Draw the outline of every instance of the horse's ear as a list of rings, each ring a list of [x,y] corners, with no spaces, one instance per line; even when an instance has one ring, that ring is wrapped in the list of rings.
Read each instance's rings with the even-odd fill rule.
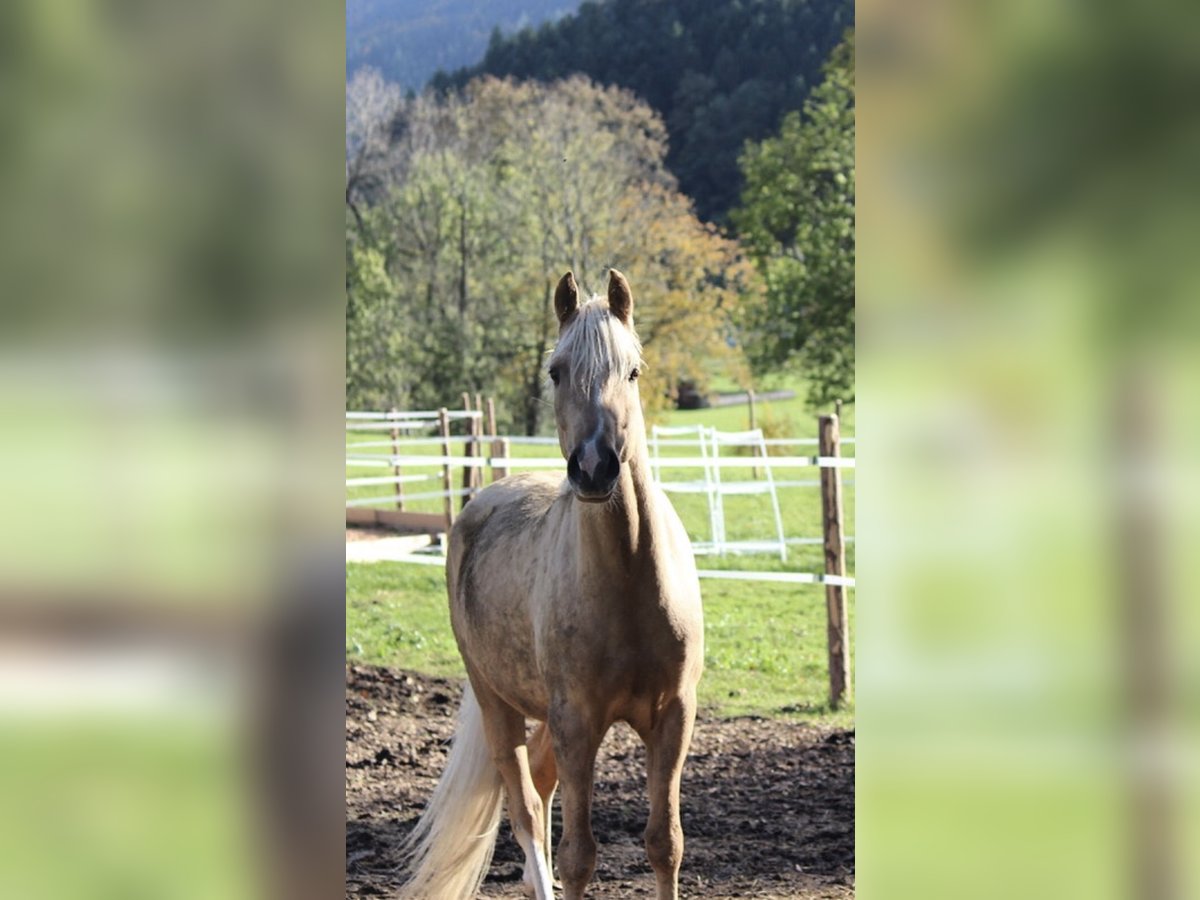
[[[579,306],[578,288],[572,272],[568,271],[560,280],[556,289],[554,299],[555,310],[560,326],[565,325],[570,318],[574,315]]]
[[[615,269],[610,269],[610,276],[608,288],[608,302],[610,311],[627,327],[632,328],[632,317],[633,299],[629,283],[623,274]]]

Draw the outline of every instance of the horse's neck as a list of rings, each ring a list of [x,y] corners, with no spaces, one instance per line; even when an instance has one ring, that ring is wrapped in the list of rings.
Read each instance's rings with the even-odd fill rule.
[[[612,502],[598,504],[577,503],[583,557],[600,569],[611,571],[614,565],[636,568],[640,565],[651,565],[659,544],[657,533],[659,512],[657,496],[651,481],[649,454],[643,437],[633,448],[627,465],[622,466],[618,493]]]

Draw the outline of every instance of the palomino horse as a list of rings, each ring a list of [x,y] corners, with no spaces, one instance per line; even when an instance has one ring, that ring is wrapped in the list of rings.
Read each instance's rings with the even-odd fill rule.
[[[568,462],[567,479],[545,473],[512,476],[487,487],[467,505],[451,531],[447,567],[452,626],[469,676],[454,742],[442,777],[407,846],[410,876],[404,896],[446,900],[475,896],[492,855],[505,790],[513,832],[525,855],[525,886],[537,900],[552,900],[551,805],[558,783],[562,786],[563,837],[556,858],[566,900],[581,899],[595,869],[596,845],[591,825],[594,762],[600,743],[614,721],[627,721],[645,742],[650,810],[644,844],[656,876],[658,900],[676,900],[683,844],[680,814],[680,774],[691,737],[703,659],[702,611],[693,555],[685,530],[665,495],[653,484],[637,382],[642,357],[632,322],[632,296],[626,277],[612,269],[606,298],[595,297],[581,304],[573,274],[562,276],[554,300],[561,333],[549,363],[560,449]],[[526,718],[540,722],[527,740]]]

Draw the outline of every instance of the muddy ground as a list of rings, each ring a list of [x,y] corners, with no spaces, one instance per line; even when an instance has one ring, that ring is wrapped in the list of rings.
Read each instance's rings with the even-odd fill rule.
[[[682,819],[687,842],[681,878],[681,895],[691,898],[849,898],[854,894],[854,733],[752,717],[721,719],[701,714],[684,773]],[[347,669],[346,807],[347,811],[347,896],[354,898],[394,896],[396,849],[414,823],[443,765],[461,689],[454,681],[357,664]],[[587,896],[598,899],[654,896],[654,880],[641,843],[646,814],[643,747],[631,729],[619,724],[608,735],[597,762],[593,824],[599,847],[596,876]],[[521,857],[505,822],[484,890],[484,897],[520,897]]]

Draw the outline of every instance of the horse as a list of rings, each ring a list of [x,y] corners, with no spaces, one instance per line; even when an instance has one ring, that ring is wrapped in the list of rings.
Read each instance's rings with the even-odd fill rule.
[[[614,722],[626,721],[645,743],[649,816],[643,837],[659,900],[676,900],[683,849],[679,785],[696,715],[696,689],[703,670],[703,619],[694,557],[686,532],[665,494],[653,481],[638,387],[643,358],[633,324],[633,296],[626,277],[613,268],[605,296],[582,301],[572,272],[562,275],[553,298],[560,334],[548,362],[559,445],[568,473],[530,473],[501,478],[474,496],[451,528],[446,566],[451,622],[468,677],[451,748],[439,783],[405,846],[408,878],[401,896],[453,900],[477,894],[492,856],[505,793],[513,834],[524,853],[524,889],[537,900],[553,900],[551,810],[556,789],[561,785],[562,839],[557,849],[558,872],[566,900],[580,900],[594,873],[597,847],[591,824],[595,760],[600,744]],[[527,737],[527,719],[538,723]]]

